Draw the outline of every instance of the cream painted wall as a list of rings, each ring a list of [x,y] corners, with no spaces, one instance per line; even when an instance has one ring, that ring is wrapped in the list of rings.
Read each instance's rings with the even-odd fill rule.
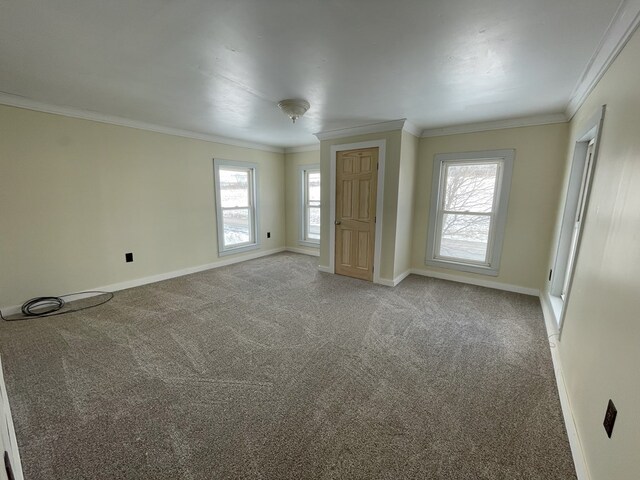
[[[285,247],[284,155],[184,138],[4,106],[0,106],[0,273],[0,306],[17,305],[34,296],[62,294],[127,281],[218,261],[213,181],[213,157],[254,162],[259,164],[260,242],[262,251]],[[124,263],[124,252],[134,252],[134,263]],[[266,231],[273,233],[271,239],[266,239]]]
[[[301,227],[301,191],[300,166],[307,165],[320,164],[320,149],[311,151],[291,153],[285,154],[285,192],[286,214],[286,247],[314,255],[319,255],[319,246],[315,248],[299,244],[300,231]]]
[[[571,144],[565,162],[565,190],[576,136],[584,127],[589,118],[605,103],[607,107],[588,209],[584,219],[583,234],[561,338],[558,344],[564,377],[578,432],[592,480],[630,480],[640,478],[640,377],[638,370],[640,358],[640,150],[640,32],[637,31],[575,116],[571,123]],[[608,399],[613,399],[618,411],[617,419],[611,440],[607,437],[602,425]],[[564,200],[558,204],[558,225]],[[553,263],[555,248],[548,264]]]
[[[547,261],[564,167],[564,159],[566,155],[568,124],[554,124],[549,125],[514,128],[474,133],[425,138],[420,139],[419,158],[416,171],[417,181],[415,204],[412,265],[415,270],[447,274],[465,281],[472,279],[537,290],[543,287],[547,274]],[[508,214],[499,275],[495,277],[426,266],[425,261],[434,154],[496,149],[515,149],[516,153],[508,209]]]
[[[363,135],[321,141],[321,174],[323,179],[330,179],[330,166],[331,146],[336,145],[349,144],[368,141],[381,140],[386,140],[383,217],[382,224],[382,241],[380,277],[391,282],[394,276],[396,224],[396,216],[398,200],[398,183],[402,130]],[[328,200],[322,202],[321,217],[321,232],[320,265],[324,267],[329,267],[330,206]],[[328,181],[322,181],[322,199],[330,199],[330,186]]]
[[[401,141],[401,157],[399,166],[398,187],[398,201],[397,210],[394,271],[394,279],[408,272],[411,268],[414,210],[414,195],[416,179],[416,168],[419,142],[418,138],[403,130]]]

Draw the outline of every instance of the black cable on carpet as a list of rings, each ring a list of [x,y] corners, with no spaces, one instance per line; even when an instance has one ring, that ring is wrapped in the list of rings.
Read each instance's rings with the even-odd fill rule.
[[[105,304],[114,297],[114,293],[103,291],[83,291],[56,297],[52,296],[36,297],[29,300],[23,304],[21,310],[22,316],[11,316],[5,317],[0,310],[0,318],[5,321],[16,321],[56,316],[85,310]],[[79,308],[74,308],[62,310],[67,303],[67,298],[84,294],[98,294],[94,296],[97,297],[103,295],[107,295],[108,297],[96,303]]]

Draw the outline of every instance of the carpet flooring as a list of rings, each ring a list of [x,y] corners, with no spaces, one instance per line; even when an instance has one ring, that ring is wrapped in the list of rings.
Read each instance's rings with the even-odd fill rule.
[[[119,292],[111,302],[94,309],[52,318],[0,324],[0,349],[26,480],[177,479],[576,479],[561,412],[542,314],[538,298],[412,275],[394,289],[317,271],[315,257],[284,253]]]

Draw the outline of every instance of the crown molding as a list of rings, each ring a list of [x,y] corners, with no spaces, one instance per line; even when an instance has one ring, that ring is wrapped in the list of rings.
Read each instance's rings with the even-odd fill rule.
[[[416,126],[411,122],[407,120],[406,120],[403,127],[403,130],[418,138],[421,136],[422,130]]]
[[[284,148],[276,147],[235,139],[158,125],[130,119],[69,107],[60,106],[37,101],[11,94],[0,92],[0,104],[15,107],[46,113],[81,119],[142,130],[169,135],[246,148],[276,153],[284,153]]]
[[[284,153],[287,154],[294,153],[298,153],[314,151],[319,151],[320,149],[320,143],[310,145],[293,147],[287,147],[284,149]]]
[[[521,127],[552,124],[568,122],[564,113],[541,115],[502,120],[459,125],[439,128],[425,129],[420,136],[424,138],[431,137],[470,133]]]
[[[374,133],[378,133],[405,129],[406,119],[400,119],[398,120],[388,121],[358,126],[320,132],[314,134],[320,141],[354,136]]]
[[[566,116],[570,120],[579,109],[636,30],[640,22],[640,0],[622,0],[600,43],[590,60],[573,92],[566,108]]]

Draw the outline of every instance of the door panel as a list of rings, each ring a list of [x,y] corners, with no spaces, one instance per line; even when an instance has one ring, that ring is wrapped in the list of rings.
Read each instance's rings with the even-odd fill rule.
[[[369,148],[336,153],[336,234],[335,243],[336,247],[335,270],[337,274],[345,275],[371,281],[373,277],[373,262],[375,239],[378,148]]]

